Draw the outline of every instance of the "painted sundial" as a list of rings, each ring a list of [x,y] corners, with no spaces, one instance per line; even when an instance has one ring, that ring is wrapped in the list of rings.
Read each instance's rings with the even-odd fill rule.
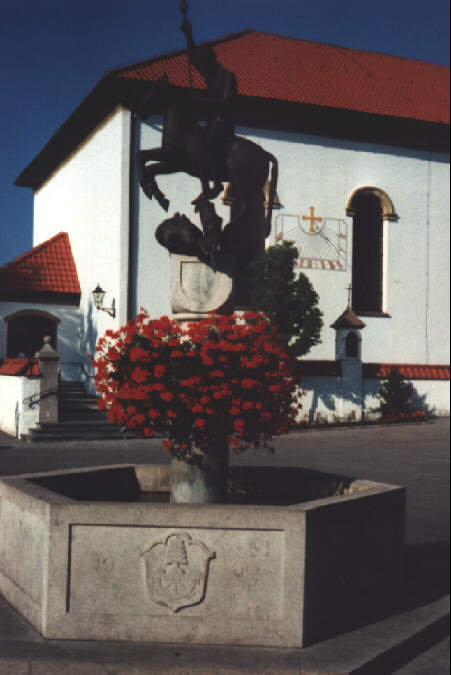
[[[310,206],[308,214],[278,214],[275,219],[275,242],[288,241],[293,241],[299,250],[298,267],[306,269],[311,269],[335,271],[342,271],[346,270],[347,252],[347,224],[345,220],[337,218],[319,216],[315,214],[315,206]]]

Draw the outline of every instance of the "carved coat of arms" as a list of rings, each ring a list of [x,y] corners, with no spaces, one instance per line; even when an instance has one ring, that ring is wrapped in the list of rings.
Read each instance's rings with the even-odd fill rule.
[[[140,551],[144,567],[144,576],[147,593],[155,604],[164,606],[176,612],[183,608],[201,603],[205,596],[209,569],[209,561],[215,557],[215,552],[210,551],[204,543],[198,540],[193,540],[189,534],[183,532],[170,534],[166,538],[152,542]]]

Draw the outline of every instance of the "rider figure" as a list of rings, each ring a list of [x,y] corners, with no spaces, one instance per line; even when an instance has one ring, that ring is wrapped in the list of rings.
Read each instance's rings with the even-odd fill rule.
[[[207,125],[199,143],[199,160],[201,177],[204,193],[209,179],[215,181],[215,189],[220,181],[221,161],[225,153],[225,147],[234,134],[234,126],[232,114],[233,108],[233,103],[238,91],[236,79],[234,73],[228,70],[218,62],[215,51],[209,45],[197,46],[193,40],[191,23],[185,15],[181,25],[181,30],[186,35],[189,59],[205,81],[207,88],[207,96],[196,99],[207,112]],[[222,187],[214,192],[216,197]],[[209,197],[213,196],[208,187]]]

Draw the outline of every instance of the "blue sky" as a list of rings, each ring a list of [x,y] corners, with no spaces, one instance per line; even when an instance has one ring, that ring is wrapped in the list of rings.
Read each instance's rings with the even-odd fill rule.
[[[32,247],[32,190],[14,186],[14,180],[38,152],[107,70],[186,46],[183,35],[179,30],[181,16],[177,0],[0,0],[0,73],[2,94],[0,102],[0,266]],[[317,0],[309,2],[298,0],[187,0],[195,41],[209,40],[249,28],[287,36],[414,58],[449,66],[449,0],[379,0],[377,4],[357,0]]]

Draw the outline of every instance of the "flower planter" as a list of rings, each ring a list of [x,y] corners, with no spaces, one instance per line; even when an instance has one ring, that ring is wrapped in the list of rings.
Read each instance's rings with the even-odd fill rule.
[[[59,639],[92,639],[285,647],[303,647],[381,615],[395,602],[402,579],[405,489],[399,487],[306,472],[320,499],[296,503],[289,490],[306,482],[306,473],[262,468],[230,470],[236,502],[241,490],[253,504],[168,504],[169,468],[120,466],[9,478],[0,481],[0,591],[45,637]],[[265,504],[265,489],[278,484],[283,486],[283,495],[273,492]],[[255,471],[253,489],[246,492],[247,473]],[[142,490],[162,495],[159,502],[147,500]]]
[[[188,463],[173,457],[171,461],[171,503],[213,503],[224,504],[227,500],[228,456],[228,445],[223,443],[222,447],[216,447],[212,452],[205,454],[198,447],[192,450],[193,463]]]

